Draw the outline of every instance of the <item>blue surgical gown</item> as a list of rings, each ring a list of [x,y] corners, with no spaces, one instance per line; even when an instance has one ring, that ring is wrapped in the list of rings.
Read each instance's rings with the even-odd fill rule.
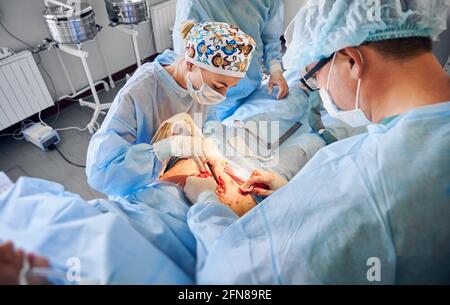
[[[195,240],[185,222],[188,209],[187,201],[179,188],[173,184],[157,182],[128,198],[119,201],[103,200],[84,201],[80,196],[66,191],[57,183],[31,178],[20,178],[10,190],[0,196],[0,242],[10,240],[18,247],[48,258],[53,270],[61,270],[64,274],[70,267],[68,263],[73,257],[79,260],[81,280],[89,283],[110,284],[194,284],[196,259]]]
[[[249,95],[261,86],[263,71],[262,67],[263,65],[268,69],[271,62],[276,61],[281,62],[281,45],[280,38],[283,32],[284,12],[283,2],[280,0],[245,0],[185,0],[177,2],[176,15],[176,19],[174,27],[174,51],[179,54],[184,54],[184,43],[180,33],[180,28],[184,21],[191,19],[201,22],[224,22],[237,25],[246,33],[253,37],[256,43],[256,52],[246,76],[236,87],[230,89],[227,93],[227,99],[222,103],[214,107],[216,117],[212,115],[212,118],[224,119],[231,115],[245,100]]]
[[[212,194],[203,193],[199,201],[189,210],[188,223],[197,240],[197,283],[256,284],[339,284],[343,283],[364,284],[387,284],[450,283],[450,101],[415,109],[401,115],[386,125],[370,125],[366,133],[342,140],[321,149],[299,173],[285,186],[266,199],[240,219],[227,207],[217,203]]]
[[[162,65],[170,65],[176,58],[172,52],[166,52],[152,63],[148,63],[140,67],[117,95],[100,129],[92,138],[88,148],[86,173],[89,185],[96,190],[113,197],[132,194],[151,183],[158,175],[161,168],[161,162],[157,159],[151,144],[151,140],[162,122],[181,112],[202,114],[202,121],[206,120],[208,107],[194,102],[186,90],[179,86]]]

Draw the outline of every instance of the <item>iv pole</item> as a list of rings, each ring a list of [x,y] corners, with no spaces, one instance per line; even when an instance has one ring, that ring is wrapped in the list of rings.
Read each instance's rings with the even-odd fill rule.
[[[95,83],[92,76],[87,60],[89,53],[83,50],[82,44],[77,44],[77,49],[60,43],[57,47],[58,58],[60,58],[65,75],[71,87],[72,91],[72,95],[76,96],[77,95],[83,92],[73,92],[75,91],[70,77],[59,53],[59,51],[62,51],[73,56],[77,57],[81,60],[89,85],[89,87],[82,91],[86,92],[89,88],[91,90],[94,102],[89,102],[79,99],[79,104],[82,106],[88,107],[94,110],[94,113],[91,120],[87,126],[89,132],[92,134],[94,133],[96,124],[98,117],[103,110],[108,110],[112,103],[101,103],[96,88],[96,84],[103,84],[106,91],[109,91],[109,87],[114,88],[114,83],[110,74],[107,72],[109,76],[110,81],[110,85],[104,81],[102,81]]]
[[[131,36],[133,46],[135,54],[137,65],[139,68],[142,64],[141,63],[141,59],[139,49],[137,38],[139,34],[139,32],[138,31],[134,29],[133,25],[129,26],[131,27],[129,28],[124,25],[120,24],[121,25],[117,25],[115,28],[124,33]]]
[[[90,122],[86,127],[91,134],[95,132],[98,116],[102,113],[104,114],[103,110],[108,110],[112,103],[101,103],[95,86],[102,83],[106,91],[110,91],[110,87],[115,89],[115,84],[110,73],[104,53],[99,39],[94,39],[96,42],[109,80],[109,84],[102,80],[98,82],[94,82],[87,60],[89,53],[83,50],[83,46],[81,43],[77,44],[77,48],[72,47],[65,44],[56,43],[52,45],[55,47],[57,56],[70,87],[72,94],[60,97],[59,100],[66,98],[72,98],[85,92],[90,89],[94,100],[94,102],[87,102],[80,98],[78,103],[82,106],[88,107],[94,110],[94,113]],[[60,53],[62,51],[73,56],[77,57],[81,60],[89,86],[77,92],[74,86],[66,66]],[[56,0],[44,0],[45,5],[48,7],[49,3],[64,7],[69,10],[70,14],[74,12],[73,3],[70,5],[62,3]],[[96,26],[100,29],[102,27]]]

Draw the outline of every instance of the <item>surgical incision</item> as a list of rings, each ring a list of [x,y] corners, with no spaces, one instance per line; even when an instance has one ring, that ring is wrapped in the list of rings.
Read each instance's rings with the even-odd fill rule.
[[[208,160],[208,164],[217,177],[218,183],[216,189],[217,196],[221,202],[229,206],[237,215],[241,216],[257,204],[252,196],[248,194],[243,194],[240,190],[240,186],[244,182],[233,173],[225,158],[217,156]],[[160,176],[160,180],[175,183],[181,187],[185,186],[187,177],[194,176],[204,178],[209,178],[213,176],[208,170],[201,172],[194,160],[190,159],[180,159],[168,169],[163,165],[163,172]],[[191,135],[198,135],[202,133],[195,125],[189,115],[185,114],[180,114],[163,123],[157,133],[157,137],[153,139],[154,142],[166,137],[172,136],[175,129],[176,124],[179,130],[180,124],[185,126],[183,127],[188,130]]]

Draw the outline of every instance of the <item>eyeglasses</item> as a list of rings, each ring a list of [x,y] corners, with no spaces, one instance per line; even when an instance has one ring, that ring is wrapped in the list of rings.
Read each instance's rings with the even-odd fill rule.
[[[322,68],[332,59],[334,54],[333,54],[329,57],[321,60],[309,71],[308,72],[305,68],[300,75],[300,79],[301,85],[300,85],[303,89],[307,89],[311,91],[312,92],[320,90],[317,79],[314,75]]]

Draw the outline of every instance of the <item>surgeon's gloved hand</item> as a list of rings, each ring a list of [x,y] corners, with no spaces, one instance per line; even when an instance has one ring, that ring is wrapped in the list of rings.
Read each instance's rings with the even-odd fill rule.
[[[175,136],[169,137],[153,144],[154,151],[158,159],[162,162],[166,161],[173,156],[178,157],[186,158],[195,157],[199,157],[203,160],[205,160],[203,149],[203,137],[197,137],[177,135]]]
[[[284,98],[288,95],[289,91],[289,87],[286,80],[283,75],[283,71],[280,63],[276,61],[274,61],[270,66],[270,77],[268,87],[269,94],[272,94],[273,89],[274,85],[279,87],[279,92],[277,98],[279,100]]]
[[[189,201],[194,204],[197,203],[200,195],[205,192],[209,192],[215,194],[216,189],[217,185],[215,181],[212,177],[208,178],[202,178],[191,176],[186,179],[186,183],[184,189],[185,194]],[[219,202],[219,199],[216,201]]]
[[[246,193],[251,193],[257,196],[264,197],[268,197],[274,192],[288,183],[286,179],[273,172],[268,172],[260,170],[255,170],[250,177],[240,188],[241,192]]]

